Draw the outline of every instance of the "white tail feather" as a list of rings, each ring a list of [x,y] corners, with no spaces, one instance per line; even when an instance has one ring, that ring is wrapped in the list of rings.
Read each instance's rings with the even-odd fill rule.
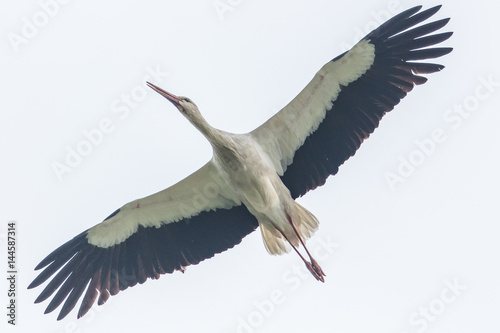
[[[261,232],[266,250],[273,255],[280,255],[289,252],[291,248],[286,240],[280,232],[274,227],[272,223],[262,223],[259,221]],[[296,202],[294,202],[295,206],[295,214],[291,214],[294,225],[300,236],[304,242],[311,237],[318,228],[319,222],[315,216],[306,209]],[[291,225],[286,220],[284,232],[295,247],[299,246],[300,242]]]
[[[311,213],[297,202],[295,202],[295,206],[297,210],[298,216],[298,221],[293,221],[296,228],[297,228],[300,235],[304,241],[310,238],[319,227],[319,222],[317,218]]]
[[[291,248],[288,243],[280,233],[273,226],[263,223],[259,223],[263,240],[265,247],[269,254],[276,255],[280,255],[289,252]]]

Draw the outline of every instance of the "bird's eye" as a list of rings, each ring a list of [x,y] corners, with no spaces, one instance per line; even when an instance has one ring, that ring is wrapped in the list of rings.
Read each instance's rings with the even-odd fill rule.
[[[188,98],[184,98],[183,101],[191,103],[193,102]]]

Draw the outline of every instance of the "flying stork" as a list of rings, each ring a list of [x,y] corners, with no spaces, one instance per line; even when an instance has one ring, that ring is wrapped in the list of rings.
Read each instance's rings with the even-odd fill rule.
[[[355,153],[362,143],[374,130],[385,113],[392,110],[414,87],[428,81],[421,75],[441,71],[445,66],[418,61],[442,56],[451,52],[453,48],[432,46],[448,39],[453,32],[430,34],[445,26],[450,18],[419,25],[439,11],[441,5],[422,11],[422,6],[416,6],[403,12],[389,20],[363,38],[351,49],[325,64],[302,91],[278,113],[250,133],[236,135],[210,127],[190,98],[174,95],[148,82],[150,87],[168,100],[207,138],[213,149],[213,158],[191,175],[167,189],[124,205],[98,224],[86,230],[52,252],[36,266],[35,270],[44,269],[27,288],[34,288],[53,277],[34,303],[39,303],[54,295],[44,313],[51,312],[64,302],[57,319],[64,319],[84,293],[77,318],[86,314],[96,300],[100,306],[112,295],[149,279],[158,279],[161,274],[181,271],[234,246],[259,226],[265,247],[271,255],[279,255],[294,249],[303,260],[307,268],[317,280],[324,282],[324,272],[307,250],[305,242],[318,229],[318,219],[294,200],[323,184],[329,176],[337,173],[339,166]],[[298,249],[301,244],[305,248],[304,256]]]

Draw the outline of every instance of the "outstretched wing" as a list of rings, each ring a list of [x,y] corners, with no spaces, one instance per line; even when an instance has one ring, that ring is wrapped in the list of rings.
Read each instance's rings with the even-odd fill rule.
[[[448,24],[449,18],[414,27],[435,14],[442,6],[437,6],[421,12],[421,5],[405,11],[389,20],[365,37],[350,50],[332,60],[322,67],[309,84],[286,106],[277,114],[251,133],[271,158],[285,185],[290,189],[292,196],[296,198],[317,187],[323,185],[328,177],[337,173],[339,168],[349,157],[353,156],[362,143],[374,130],[385,113],[393,109],[415,85],[426,83],[427,79],[419,75],[440,71],[444,66],[436,64],[411,61],[440,57],[451,52],[453,48],[429,48],[446,40],[452,35],[452,32],[428,35]]]
[[[99,224],[83,232],[48,255],[35,269],[45,268],[31,284],[28,288],[33,288],[52,278],[35,302],[36,303],[44,301],[57,291],[44,313],[51,312],[64,302],[57,320],[63,319],[74,307],[85,291],[78,314],[79,318],[89,310],[98,297],[98,305],[104,304],[110,296],[137,284],[146,282],[147,278],[158,279],[161,274],[183,271],[186,266],[198,263],[228,249],[241,242],[242,238],[256,229],[258,222],[241,203],[230,200],[225,187],[211,162],[172,187],[147,197],[133,201],[120,208]]]

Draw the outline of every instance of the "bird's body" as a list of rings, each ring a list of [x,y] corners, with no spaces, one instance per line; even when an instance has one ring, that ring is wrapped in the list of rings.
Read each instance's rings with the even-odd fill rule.
[[[317,219],[303,208],[292,198],[289,190],[282,182],[272,162],[271,158],[251,135],[227,134],[226,142],[232,142],[231,147],[214,147],[214,157],[212,161],[216,165],[224,184],[226,184],[232,198],[236,198],[239,202],[243,203],[252,215],[256,217],[261,229],[266,248],[270,254],[280,254],[286,251],[286,243],[282,239],[281,231],[294,246],[299,246],[299,237],[294,231],[289,221],[290,218],[298,228],[300,237],[308,238],[317,227]],[[305,227],[305,232],[300,231]]]
[[[100,306],[112,295],[151,278],[158,278],[161,274],[184,270],[186,266],[197,263],[234,246],[259,226],[267,252],[279,255],[292,249],[301,257],[309,271],[317,280],[324,281],[324,272],[308,252],[305,242],[317,230],[319,222],[314,215],[294,200],[322,184],[331,175],[336,174],[340,165],[357,151],[361,144],[374,130],[385,113],[391,110],[416,85],[425,83],[427,79],[419,75],[441,71],[442,65],[410,61],[439,57],[451,52],[451,48],[429,48],[451,37],[451,33],[429,34],[445,26],[449,18],[414,27],[436,13],[441,6],[422,11],[420,5],[397,15],[366,36],[350,50],[327,63],[292,101],[273,117],[250,133],[236,134],[221,131],[210,126],[190,99],[173,95],[150,83],[150,87],[166,98],[207,138],[213,149],[213,158],[190,176],[161,192],[130,202],[114,212],[103,221],[72,239],[47,256],[35,269],[45,268],[28,288],[33,288],[55,275],[37,299],[37,303],[47,299],[58,290],[45,311],[50,313],[64,301],[58,320],[66,316],[86,290],[78,315],[83,316],[96,300]],[[304,247],[308,260],[298,250],[299,244]]]

